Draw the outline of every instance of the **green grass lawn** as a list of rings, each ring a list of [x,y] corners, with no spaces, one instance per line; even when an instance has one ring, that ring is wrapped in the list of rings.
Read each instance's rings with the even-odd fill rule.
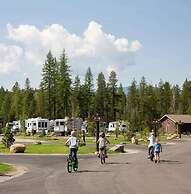
[[[0,174],[3,175],[1,174],[6,174],[7,173],[15,170],[13,166],[6,164],[0,163]]]
[[[42,145],[38,145],[30,144],[31,145],[27,145],[25,153],[38,154],[68,154],[69,152],[69,148],[66,146],[65,146],[62,144],[43,145],[42,143]],[[78,154],[94,154],[95,152],[95,147],[93,146],[81,146],[83,147],[79,147],[78,152]]]
[[[45,144],[37,145],[33,144],[29,144],[25,146],[27,147],[26,148],[25,153],[32,154],[68,154],[69,152],[69,148],[63,144]],[[96,149],[95,146],[81,146],[83,147],[79,147],[78,152],[80,154],[94,154]],[[9,150],[10,149],[4,148],[4,147],[1,143],[0,145],[0,153],[10,153]]]
[[[16,138],[21,139],[29,139],[43,141],[47,141],[58,142],[62,143],[66,141],[67,137],[62,137],[64,136],[60,137],[46,137],[48,136],[40,137],[36,135],[34,136],[33,136],[17,135],[19,136],[15,136]]]
[[[0,144],[0,153],[9,153],[9,149],[5,148],[3,144]]]

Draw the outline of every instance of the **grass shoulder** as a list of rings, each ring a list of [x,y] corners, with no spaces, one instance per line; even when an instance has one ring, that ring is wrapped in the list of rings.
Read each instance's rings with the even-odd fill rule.
[[[15,171],[15,167],[11,165],[3,163],[0,163],[0,175],[4,175],[11,172]]]

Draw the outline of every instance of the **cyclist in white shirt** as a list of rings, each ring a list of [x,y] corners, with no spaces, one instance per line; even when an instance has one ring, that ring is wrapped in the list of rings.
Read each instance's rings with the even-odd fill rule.
[[[64,143],[67,145],[69,145],[70,150],[70,154],[77,162],[77,155],[78,145],[78,141],[76,137],[76,132],[74,131],[71,132],[71,137],[69,137],[67,141]]]
[[[151,150],[153,147],[155,143],[155,139],[154,132],[151,132],[151,133],[148,139],[149,142],[148,147],[148,157],[149,159],[150,155]]]

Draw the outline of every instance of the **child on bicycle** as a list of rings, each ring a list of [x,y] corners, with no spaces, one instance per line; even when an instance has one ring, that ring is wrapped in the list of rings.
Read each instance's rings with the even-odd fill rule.
[[[162,146],[159,142],[159,139],[156,139],[156,143],[154,145],[154,151],[155,159],[155,163],[159,163],[160,161],[160,152],[162,152]]]
[[[109,140],[105,137],[105,133],[103,132],[101,132],[100,135],[100,137],[98,141],[96,142],[99,143],[99,157],[101,153],[104,149],[105,156],[107,159],[107,151],[106,146],[107,148],[107,143],[110,144]]]
[[[78,145],[78,141],[76,137],[76,133],[77,132],[73,131],[72,130],[71,135],[65,143],[65,145],[69,145],[70,151],[70,156],[72,156],[75,160],[76,162],[77,160],[77,155]]]

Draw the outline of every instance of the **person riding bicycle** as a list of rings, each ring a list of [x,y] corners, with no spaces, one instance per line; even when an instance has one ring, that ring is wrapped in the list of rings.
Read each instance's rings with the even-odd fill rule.
[[[148,158],[150,158],[151,151],[153,148],[155,143],[155,139],[154,132],[152,131],[148,139],[149,142],[148,147]]]
[[[105,156],[107,159],[107,151],[106,146],[107,148],[107,143],[110,144],[109,140],[105,137],[105,133],[103,132],[101,132],[100,135],[99,139],[97,143],[99,143],[99,157],[101,153],[104,149]]]
[[[71,137],[69,137],[67,141],[66,140],[65,145],[69,145],[70,151],[70,156],[72,156],[75,160],[76,162],[77,160],[77,155],[78,145],[78,141],[76,137],[76,132],[74,131],[71,132]]]

